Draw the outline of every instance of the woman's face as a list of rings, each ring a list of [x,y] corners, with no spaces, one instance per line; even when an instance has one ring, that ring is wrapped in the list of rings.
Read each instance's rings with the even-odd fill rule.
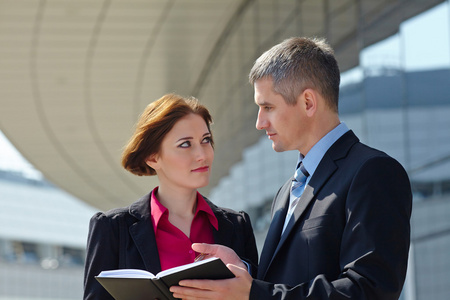
[[[211,134],[208,129],[207,124],[201,116],[194,114],[190,114],[177,121],[171,130],[167,133],[162,142],[159,153],[148,157],[146,161],[149,166],[156,170],[157,175],[161,185],[173,186],[175,188],[184,188],[195,189],[206,186],[209,182],[211,167],[214,157],[214,152],[211,143]]]

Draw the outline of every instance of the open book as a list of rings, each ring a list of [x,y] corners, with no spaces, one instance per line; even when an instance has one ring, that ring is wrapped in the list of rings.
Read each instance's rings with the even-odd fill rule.
[[[145,300],[157,298],[161,300],[175,300],[169,290],[170,286],[177,285],[180,280],[185,279],[225,279],[234,277],[234,275],[219,258],[214,257],[162,271],[155,275],[145,270],[127,269],[122,269],[106,271],[102,271],[96,278],[105,289],[117,300]]]

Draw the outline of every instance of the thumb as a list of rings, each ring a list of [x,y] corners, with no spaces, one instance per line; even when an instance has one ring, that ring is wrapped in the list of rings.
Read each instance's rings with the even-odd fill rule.
[[[237,277],[242,277],[246,275],[249,275],[247,270],[241,267],[237,266],[233,264],[227,264],[228,269]]]

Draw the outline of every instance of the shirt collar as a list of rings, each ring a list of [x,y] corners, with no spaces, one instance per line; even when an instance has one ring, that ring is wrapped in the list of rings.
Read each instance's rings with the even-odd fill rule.
[[[154,228],[155,232],[160,221],[163,217],[167,218],[169,213],[167,208],[159,202],[155,195],[158,189],[158,186],[152,190],[150,201],[151,213]],[[218,231],[218,221],[211,208],[201,194],[197,191],[197,204],[195,213],[194,218],[201,212],[205,213],[211,225]]]
[[[211,225],[217,230],[218,230],[218,221],[211,208],[206,201],[202,195],[198,192],[197,193],[197,206],[195,216],[201,211],[207,214],[208,219]]]
[[[314,145],[305,157],[300,153],[297,165],[301,162],[303,162],[303,165],[310,175],[307,180],[312,176],[323,157],[330,147],[343,135],[349,130],[345,123],[341,122],[339,125],[329,132]]]
[[[153,226],[156,233],[156,231],[157,227],[162,217],[165,216],[165,218],[167,218],[168,210],[165,206],[162,205],[156,197],[156,193],[159,187],[155,187],[152,192],[151,194],[150,201],[150,211],[153,223]]]

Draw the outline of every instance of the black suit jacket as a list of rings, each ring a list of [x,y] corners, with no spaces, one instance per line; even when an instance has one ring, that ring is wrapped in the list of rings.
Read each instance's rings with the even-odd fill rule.
[[[398,299],[405,279],[410,241],[410,219],[412,204],[412,197],[409,179],[403,167],[395,160],[384,153],[362,144],[350,130],[334,143],[324,156],[306,187],[294,212],[295,222],[290,222],[280,239],[289,200],[290,184],[293,178],[289,179],[279,191],[275,197],[272,208],[272,220],[261,255],[257,278],[252,285],[250,299],[356,299],[360,300],[373,299],[387,300]]]
[[[160,261],[150,214],[150,193],[128,207],[115,209],[104,213],[99,212],[91,218],[88,237],[84,279],[84,300],[104,300],[113,299],[109,294],[97,281],[94,277],[104,270],[131,268],[147,270],[155,274],[161,271]],[[253,265],[257,265],[258,257],[256,245],[252,227],[249,217],[245,212],[238,212],[218,207],[205,198],[218,220],[218,231],[213,228],[214,242],[232,248],[243,259]]]

